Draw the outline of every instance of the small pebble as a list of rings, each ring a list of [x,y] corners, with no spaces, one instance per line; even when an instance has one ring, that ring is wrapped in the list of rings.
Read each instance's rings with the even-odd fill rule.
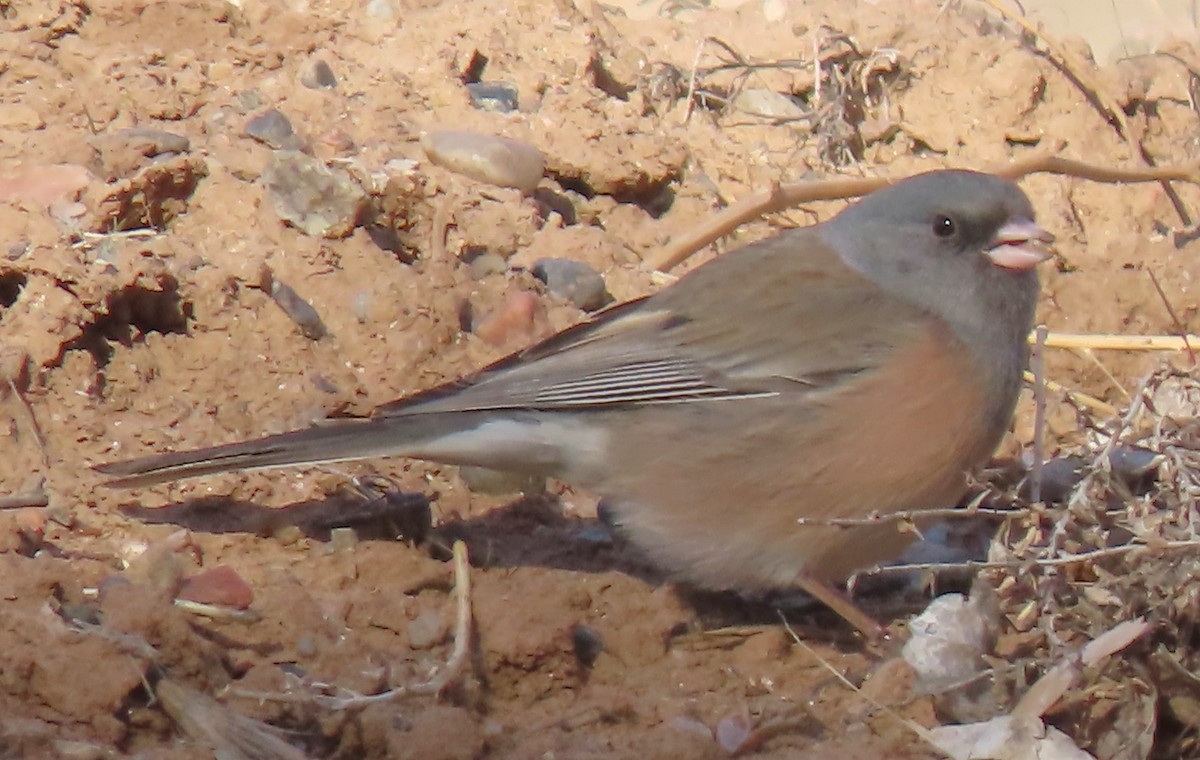
[[[440,643],[445,640],[448,630],[444,617],[439,611],[427,611],[421,613],[414,619],[408,623],[407,628],[410,646],[416,650],[427,649]]]
[[[86,603],[64,603],[60,608],[60,615],[68,621],[100,626],[102,622],[98,609],[93,602]],[[103,580],[110,582],[110,587],[113,582],[123,582],[118,576],[111,576]]]
[[[547,258],[536,261],[532,269],[534,276],[545,283],[550,293],[570,302],[578,308],[585,311],[591,311],[601,308],[612,300],[602,276],[586,263],[568,259]]]
[[[236,95],[237,105],[241,110],[242,114],[257,110],[267,103],[265,97],[259,90],[252,88],[252,89],[241,91]]]
[[[545,478],[531,475],[509,472],[474,466],[460,466],[459,471],[460,477],[472,493],[496,495],[517,494],[538,494],[545,491],[546,482]]]
[[[984,656],[990,651],[999,627],[998,612],[980,599],[967,600],[962,594],[944,594],[932,600],[925,610],[909,622],[910,639],[903,646],[902,657],[912,667],[917,679],[915,690],[917,694],[938,694],[965,682],[986,667]]]
[[[329,64],[320,58],[314,58],[307,65],[301,76],[301,84],[310,89],[333,89],[337,87],[337,78]]]
[[[512,139],[460,131],[442,130],[428,133],[421,138],[421,145],[432,162],[451,171],[498,186],[515,188],[525,193],[531,193],[541,180],[545,167],[545,158],[539,150],[526,143]]]
[[[365,7],[366,14],[373,19],[383,21],[391,21],[396,19],[399,14],[396,0],[368,0]]]
[[[338,385],[333,381],[320,373],[315,373],[308,376],[308,378],[314,387],[321,392],[331,395],[338,395],[342,392]]]
[[[112,135],[131,145],[139,146],[145,156],[154,156],[170,153],[184,153],[190,151],[190,141],[186,136],[159,129],[143,127],[133,127],[118,130]]]
[[[358,537],[354,528],[348,527],[337,527],[330,530],[330,547],[332,552],[337,553],[345,553],[353,550],[358,543]]]
[[[300,543],[305,537],[304,533],[297,525],[280,525],[276,526],[270,526],[269,536],[278,543],[283,546],[290,546]]]
[[[584,625],[576,625],[571,628],[572,647],[576,658],[583,667],[588,669],[592,668],[600,654],[606,649],[602,637],[591,627]]]
[[[318,647],[315,637],[309,633],[304,633],[297,639],[295,649],[298,656],[305,658],[314,658],[318,653]]]
[[[477,109],[485,111],[508,113],[518,110],[518,93],[515,87],[507,83],[496,83],[475,82],[466,85],[473,105]]]
[[[760,88],[750,88],[741,91],[734,100],[733,105],[738,109],[749,114],[766,118],[778,119],[799,118],[805,116],[805,111],[792,97],[772,90]]]
[[[516,291],[508,295],[504,305],[498,310],[481,319],[471,319],[471,331],[485,341],[493,345],[502,345],[517,337],[525,338],[532,335],[535,325],[535,317],[539,299],[536,294],[526,291]]]
[[[294,150],[300,147],[300,141],[289,119],[280,110],[272,108],[251,118],[246,124],[243,133],[247,136],[272,148],[279,150],[283,149]]]
[[[1155,473],[1163,457],[1154,451],[1136,446],[1120,446],[1113,450],[1108,460],[1113,474],[1136,493],[1144,492],[1152,483]],[[1073,456],[1059,456],[1045,462],[1042,467],[1040,499],[1046,503],[1058,503],[1067,499],[1089,470],[1091,462],[1081,457]],[[1021,492],[1027,499],[1032,497],[1032,468],[1029,476],[1022,485]]]
[[[576,532],[575,537],[579,541],[596,546],[601,547],[611,546],[615,544],[615,537],[614,530],[608,526],[600,522],[596,522],[582,528]]]
[[[273,278],[271,282],[269,292],[272,298],[280,307],[300,328],[303,335],[312,340],[319,340],[328,334],[327,329],[315,308],[301,297],[289,285]]]
[[[323,162],[297,151],[286,150],[274,153],[262,176],[276,212],[281,219],[310,235],[334,239],[346,237],[357,225],[366,205],[367,197],[362,188],[344,171],[328,168]]]
[[[733,714],[720,719],[714,732],[717,743],[727,752],[732,755],[738,753],[747,743],[753,735],[753,728],[747,715]]]
[[[351,312],[359,323],[365,324],[369,319],[371,314],[372,298],[372,294],[367,291],[360,291],[355,294],[351,301]]]
[[[219,565],[211,569],[184,579],[177,597],[199,603],[222,606],[242,610],[248,609],[253,602],[254,596],[251,588],[234,569],[226,565]]]

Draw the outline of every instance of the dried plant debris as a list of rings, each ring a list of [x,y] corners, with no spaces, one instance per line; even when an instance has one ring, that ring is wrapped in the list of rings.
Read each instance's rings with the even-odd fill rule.
[[[241,760],[302,760],[308,756],[284,740],[280,731],[260,722],[239,714],[201,693],[189,688],[177,681],[164,677],[158,683],[155,692],[164,709],[190,738],[213,749],[217,757]]]
[[[820,28],[810,34],[814,54],[809,58],[778,60],[756,60],[715,37],[704,40],[719,62],[695,69],[693,100],[698,106],[720,109],[730,114],[734,125],[747,119],[783,123],[795,122],[805,126],[811,138],[818,141],[818,154],[832,167],[860,161],[866,144],[888,138],[894,131],[877,125],[889,123],[888,90],[902,80],[904,68],[898,52],[891,49],[862,50],[851,36],[834,29]]]
[[[990,559],[996,566],[984,572],[980,582],[992,585],[1000,604],[1002,630],[994,652],[991,696],[996,714],[1006,714],[1034,681],[1121,621],[1145,618],[1150,630],[1118,656],[1091,664],[1081,663],[1078,684],[1045,710],[1046,721],[1070,735],[1078,746],[1098,758],[1192,758],[1200,752],[1200,657],[1200,618],[1200,515],[1196,512],[1200,483],[1200,373],[1163,370],[1148,379],[1123,417],[1094,428],[1091,450],[1074,454],[1088,460],[1082,476],[1061,504],[1033,504],[1011,517],[991,544]],[[1136,488],[1113,465],[1113,452],[1124,445],[1156,453],[1156,471]]]

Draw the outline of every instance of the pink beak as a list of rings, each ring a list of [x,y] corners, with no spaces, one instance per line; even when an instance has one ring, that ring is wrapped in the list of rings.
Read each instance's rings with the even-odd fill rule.
[[[1030,220],[1017,220],[1006,223],[996,234],[992,241],[992,246],[983,252],[995,265],[1006,269],[1021,270],[1029,269],[1051,257],[1051,252],[1045,247],[1054,241],[1054,236]]]

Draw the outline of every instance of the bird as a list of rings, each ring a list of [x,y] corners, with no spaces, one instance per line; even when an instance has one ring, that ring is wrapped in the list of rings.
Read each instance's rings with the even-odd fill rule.
[[[136,487],[224,472],[397,456],[557,478],[598,494],[610,505],[625,535],[672,575],[702,588],[750,591],[800,587],[870,636],[881,628],[837,587],[852,573],[899,554],[912,537],[895,522],[867,517],[955,506],[967,490],[967,473],[989,460],[1010,425],[1018,397],[1040,288],[1036,265],[1049,257],[1053,236],[1036,223],[1031,201],[1015,183],[993,175],[964,170],[935,170],[897,181],[854,202],[823,223],[787,230],[715,257],[652,295],[618,304],[470,375],[378,407],[366,417],[329,420],[312,427],[243,442],[97,465],[113,487]]]

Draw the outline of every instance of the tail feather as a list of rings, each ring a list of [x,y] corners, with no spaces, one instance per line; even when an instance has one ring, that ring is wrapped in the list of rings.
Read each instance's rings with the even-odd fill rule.
[[[140,487],[181,479],[228,472],[275,467],[325,463],[404,453],[403,441],[390,436],[381,436],[377,427],[372,431],[371,420],[337,420],[325,425],[248,441],[188,451],[171,453],[97,465],[94,470],[115,477],[104,485],[116,488]]]

